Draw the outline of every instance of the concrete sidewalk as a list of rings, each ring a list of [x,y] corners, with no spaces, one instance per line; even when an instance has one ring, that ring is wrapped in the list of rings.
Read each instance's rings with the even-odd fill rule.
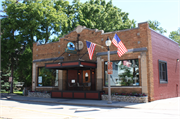
[[[74,105],[91,106],[109,107],[132,108],[133,109],[158,109],[163,110],[179,110],[180,113],[180,97],[178,97],[166,99],[159,100],[147,103],[137,103],[119,102],[112,102],[112,104],[107,104],[107,101],[99,100],[91,100],[73,99],[69,99],[51,98],[39,98],[23,96],[19,96],[15,94],[7,94],[3,95],[4,94],[0,95],[6,99],[20,101],[26,101],[37,102],[52,103],[63,104],[70,105]]]

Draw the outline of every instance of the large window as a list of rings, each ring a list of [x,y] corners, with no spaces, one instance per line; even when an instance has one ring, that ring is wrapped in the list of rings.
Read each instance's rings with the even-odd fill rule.
[[[39,67],[41,68],[38,68],[38,86],[58,86],[58,70],[52,69],[47,69],[43,67]]]
[[[111,86],[139,86],[139,64],[138,59],[131,59],[133,60],[128,60],[116,61],[112,61],[113,65],[113,74],[110,75],[110,82]],[[105,62],[105,86],[108,86],[108,81],[107,66],[107,62]]]
[[[159,60],[159,77],[160,83],[167,83],[168,82],[167,71],[167,62]]]

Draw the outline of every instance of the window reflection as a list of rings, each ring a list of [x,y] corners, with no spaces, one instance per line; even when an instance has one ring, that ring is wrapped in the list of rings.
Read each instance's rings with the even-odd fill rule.
[[[133,59],[131,60],[116,61],[112,61],[113,63],[113,74],[110,75],[110,80],[111,86],[139,86],[139,68],[138,59]],[[107,77],[108,79],[107,70],[107,62],[105,62],[105,86],[108,86],[108,81]]]
[[[38,70],[39,70],[38,73],[38,86],[58,86],[58,70],[52,69],[47,69],[44,67],[39,67]]]

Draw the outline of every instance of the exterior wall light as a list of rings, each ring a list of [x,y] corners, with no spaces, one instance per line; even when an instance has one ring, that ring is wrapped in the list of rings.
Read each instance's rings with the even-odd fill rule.
[[[177,62],[179,62],[179,59],[177,59]]]

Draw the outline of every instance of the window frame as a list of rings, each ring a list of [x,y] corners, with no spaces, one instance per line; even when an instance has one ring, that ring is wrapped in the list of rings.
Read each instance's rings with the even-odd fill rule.
[[[167,66],[167,62],[162,60],[158,60],[159,74],[159,83],[162,84],[168,83],[168,73]],[[164,75],[160,73],[164,72],[165,71],[161,71],[162,64],[165,64],[165,70],[166,76],[165,74],[166,78],[165,79],[161,79],[161,75]]]
[[[58,86],[41,86],[37,85],[40,84],[38,82],[39,72],[39,68],[46,68],[43,66],[39,66],[41,67],[37,67],[37,71],[38,69],[37,74],[37,79],[36,83],[37,81],[36,87],[39,87],[37,88],[42,87],[58,87],[59,86],[59,82],[58,81]],[[55,70],[57,70],[56,68]],[[59,80],[59,79],[58,78],[58,80]]]

